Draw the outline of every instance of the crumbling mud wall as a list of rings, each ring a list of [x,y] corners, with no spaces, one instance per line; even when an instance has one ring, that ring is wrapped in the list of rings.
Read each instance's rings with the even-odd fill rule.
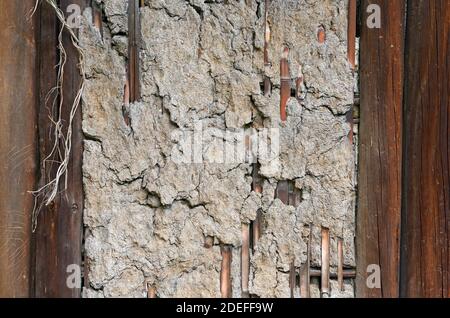
[[[300,287],[306,266],[320,270],[322,266],[322,229],[329,229],[331,273],[336,273],[338,266],[338,241],[343,242],[343,266],[354,268],[354,210],[355,194],[354,157],[347,114],[352,109],[354,79],[347,57],[347,1],[297,0],[272,0],[266,9],[264,1],[146,0],[140,10],[139,66],[140,70],[140,100],[127,104],[128,26],[128,0],[96,0],[103,13],[101,31],[93,24],[92,9],[85,10],[81,38],[86,57],[87,85],[83,101],[83,129],[86,138],[83,169],[85,198],[85,297],[148,297],[219,297],[224,295],[223,280],[227,278],[221,258],[231,256],[229,296],[280,297],[301,296]],[[286,106],[286,121],[280,115],[280,61],[284,54],[289,63],[289,99]],[[331,279],[330,297],[353,297],[353,281],[345,278],[342,291],[335,279]],[[241,266],[243,239],[250,236],[249,259],[248,289],[246,281],[246,255]],[[320,297],[319,278],[312,278],[311,297]]]

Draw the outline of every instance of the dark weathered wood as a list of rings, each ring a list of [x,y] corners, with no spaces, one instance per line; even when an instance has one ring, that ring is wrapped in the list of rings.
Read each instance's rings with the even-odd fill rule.
[[[403,56],[405,0],[363,0],[362,4],[361,49],[361,101],[359,177],[359,188],[356,243],[357,269],[356,289],[358,297],[398,297],[399,251],[401,207],[402,110],[403,86]],[[369,29],[366,24],[368,15],[366,8],[371,2],[381,6],[382,24],[380,29]],[[381,289],[368,289],[366,284],[367,268],[371,264],[381,265]]]
[[[61,207],[59,211],[59,224],[57,229],[58,237],[58,245],[59,253],[58,258],[59,270],[63,278],[67,278],[67,265],[75,264],[82,266],[82,242],[83,236],[82,215],[84,203],[83,190],[82,169],[83,147],[82,118],[82,110],[80,104],[73,123],[72,150],[68,170],[68,185],[67,189],[61,196]],[[63,118],[68,122],[70,108],[81,83],[78,53],[71,43],[69,33],[65,32],[63,41],[68,56],[63,86],[64,94]],[[59,281],[60,290],[57,297],[80,297],[81,289],[67,289],[66,280],[61,278]],[[67,7],[72,4],[79,4],[82,11],[88,6],[87,0],[61,0],[60,5],[62,10],[66,11]]]
[[[450,297],[449,272],[450,184],[450,101],[449,97],[450,91],[450,2],[446,0],[417,0],[408,2],[405,86],[404,120],[404,159],[402,241],[401,296],[410,297]]]
[[[67,273],[68,265],[82,265],[82,239],[83,235],[82,222],[83,201],[82,172],[83,137],[81,122],[82,117],[80,104],[73,123],[72,150],[68,167],[68,182],[67,189],[58,196],[51,205],[43,210],[40,214],[35,239],[36,258],[35,262],[35,296],[40,297],[80,297],[81,288],[68,288],[67,283],[67,277],[75,272]],[[50,121],[43,119],[48,112],[43,104],[42,98],[56,82],[55,74],[48,71],[53,69],[57,51],[55,40],[60,27],[59,23],[55,26],[54,14],[44,5],[40,12],[50,20],[41,22],[40,37],[40,81],[41,87],[40,126],[41,136],[49,130]],[[78,53],[71,43],[69,32],[65,31],[63,37],[63,44],[67,53],[67,61],[65,66],[63,92],[64,103],[62,108],[63,132],[67,131],[69,120],[69,113],[81,83]],[[60,0],[60,8],[65,12],[69,4],[79,4],[82,10],[87,6],[87,0]],[[46,140],[44,136],[40,141],[41,156],[48,153],[51,140]],[[46,176],[52,173],[52,167],[47,167],[42,173],[41,182],[45,181]],[[61,191],[65,183],[61,183]]]
[[[130,95],[130,102],[135,102],[140,99],[140,84],[139,61],[139,55],[140,27],[140,18],[139,5],[140,5],[138,0],[129,0],[129,31],[129,47],[128,51],[129,55],[128,68],[129,85]]]
[[[0,97],[1,103],[0,130],[0,297],[26,297],[30,295],[30,251],[31,229],[31,215],[33,208],[33,197],[28,191],[34,190],[36,185],[36,109],[37,91],[35,83],[36,76],[35,59],[36,54],[35,31],[35,18],[29,18],[29,14],[34,4],[34,0],[24,0],[20,1],[0,1]]]
[[[39,94],[38,116],[39,148],[39,156],[40,160],[39,171],[39,188],[45,185],[55,176],[56,163],[59,159],[56,155],[48,160],[45,165],[43,161],[51,152],[55,141],[52,128],[51,117],[56,118],[57,114],[57,105],[53,106],[56,92],[51,94],[52,89],[56,86],[57,71],[55,67],[58,63],[57,44],[57,19],[54,10],[46,3],[43,2],[36,13],[38,21],[37,49],[38,53],[37,58]],[[48,229],[55,228],[55,224],[58,217],[59,204],[59,200],[57,200],[47,207],[42,205],[37,221],[38,226],[35,231],[33,239],[34,254],[33,267],[33,280],[34,284],[33,289],[34,296],[41,297],[55,295],[57,291],[51,283],[57,266],[57,240],[55,236],[55,232]],[[56,104],[60,100],[56,98]]]

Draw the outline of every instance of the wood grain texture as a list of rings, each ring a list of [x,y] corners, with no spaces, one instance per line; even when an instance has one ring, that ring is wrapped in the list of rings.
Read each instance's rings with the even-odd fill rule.
[[[36,103],[37,97],[35,59],[36,54],[35,17],[31,19],[29,15],[35,0],[23,0],[21,1],[0,1],[0,81],[1,114],[0,119],[0,264],[0,297],[28,297],[30,293],[30,252],[31,230],[31,215],[33,208],[33,197],[28,191],[34,190],[36,185]]]
[[[450,101],[449,97],[450,91],[450,2],[446,0],[417,0],[408,2],[407,32],[406,45],[404,123],[404,157],[402,243],[401,295],[407,297],[449,297],[449,260],[450,196]]]
[[[361,103],[359,177],[359,189],[356,240],[357,268],[356,291],[358,297],[398,297],[400,242],[401,190],[402,126],[403,72],[404,32],[405,0],[363,0],[362,4],[361,49],[361,70],[360,79]],[[380,5],[382,16],[382,27],[378,29],[369,29],[365,23],[368,17],[367,6],[372,3]],[[378,264],[381,268],[381,289],[368,289],[366,285],[367,267],[371,264]]]
[[[36,251],[35,268],[35,297],[81,297],[81,288],[68,288],[67,283],[68,274],[67,269],[69,265],[82,265],[82,245],[83,231],[82,222],[83,200],[82,170],[83,143],[81,106],[80,104],[73,123],[72,148],[68,169],[68,185],[66,191],[62,192],[49,207],[42,211],[39,217],[34,243]],[[55,59],[59,59],[55,40],[60,26],[54,18],[54,14],[45,6],[41,6],[41,13],[47,20],[41,21],[40,36],[40,91],[41,95],[40,108],[40,147],[41,157],[48,152],[49,140],[47,134],[50,128],[50,122],[43,118],[49,113],[42,98],[48,93],[48,89],[56,84],[56,78],[54,72],[47,72],[54,69]],[[69,114],[71,107],[81,83],[78,54],[71,42],[69,33],[64,31],[63,42],[67,55],[64,76],[62,117],[64,132],[68,128]],[[77,3],[83,10],[87,5],[88,0],[61,0],[60,7],[65,12],[68,5]],[[48,175],[52,175],[54,167],[47,167],[41,173],[41,182],[45,181]]]

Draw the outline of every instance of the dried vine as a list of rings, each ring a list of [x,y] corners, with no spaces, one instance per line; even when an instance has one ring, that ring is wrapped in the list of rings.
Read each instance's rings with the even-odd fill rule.
[[[51,117],[52,127],[52,133],[54,137],[54,143],[52,149],[43,160],[41,164],[45,167],[48,162],[54,163],[53,158],[58,155],[57,169],[55,176],[48,182],[37,190],[31,192],[35,197],[35,202],[32,215],[33,233],[36,229],[38,216],[43,207],[50,205],[59,193],[63,192],[67,189],[68,179],[67,171],[72,149],[72,142],[73,122],[77,111],[81,101],[86,81],[86,75],[84,67],[84,52],[80,45],[79,40],[75,28],[67,23],[64,13],[59,7],[56,0],[36,0],[35,5],[29,16],[34,15],[39,6],[44,2],[50,5],[53,9],[61,26],[58,35],[58,40],[59,60],[56,66],[57,70],[57,79],[56,86],[49,91],[48,97],[53,95],[53,107],[58,107],[55,118]],[[64,82],[64,73],[67,60],[67,54],[63,44],[63,34],[66,30],[70,36],[71,41],[78,53],[79,58],[79,62],[78,66],[80,71],[81,83],[77,93],[71,106],[69,118],[67,125],[67,130],[65,133],[63,127],[62,111],[64,104],[64,96],[63,92]],[[65,186],[60,188],[63,181]]]

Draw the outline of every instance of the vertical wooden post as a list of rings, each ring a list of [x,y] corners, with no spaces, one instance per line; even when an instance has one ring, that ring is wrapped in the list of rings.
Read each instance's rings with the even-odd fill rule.
[[[361,30],[361,103],[359,177],[359,187],[356,240],[357,270],[356,287],[357,297],[398,297],[400,242],[401,192],[402,127],[404,27],[405,0],[363,0],[361,10],[363,12]],[[381,289],[369,289],[366,284],[367,268],[371,263],[381,266]],[[378,4],[381,9],[381,28],[369,28],[366,22],[368,17],[367,8],[369,4]]]
[[[53,9],[47,3],[43,2],[39,7],[36,16],[38,20],[38,36],[37,59],[39,94],[38,117],[39,159],[44,160],[52,150],[55,141],[52,132],[52,118],[56,118],[57,114],[57,104],[60,100],[53,94],[49,92],[56,86],[57,70],[54,66],[58,64],[57,39],[58,25],[56,15]],[[34,234],[33,239],[34,258],[32,262],[33,270],[33,292],[36,297],[44,297],[48,295],[55,295],[56,291],[50,283],[57,267],[57,241],[54,231],[48,231],[55,228],[58,216],[59,204],[59,200],[55,200],[49,207],[43,206],[39,214],[37,221],[38,226]],[[55,163],[59,160],[56,155],[45,164],[41,162],[39,166],[39,175],[38,188],[42,187],[50,181],[55,176],[57,167]],[[53,106],[54,98],[56,98],[56,105]]]
[[[83,234],[82,225],[83,198],[82,177],[82,167],[83,143],[81,106],[80,104],[73,123],[72,151],[68,168],[68,182],[67,189],[59,195],[49,207],[42,211],[39,217],[35,238],[36,257],[35,262],[35,297],[80,297],[81,289],[77,287],[67,286],[67,279],[69,274],[77,274],[77,272],[67,272],[69,265],[82,266],[82,238]],[[40,36],[40,55],[39,53],[41,94],[40,107],[40,145],[41,157],[48,152],[48,147],[52,140],[46,140],[50,122],[44,118],[49,115],[44,103],[49,88],[55,85],[56,75],[48,70],[54,70],[54,63],[58,53],[54,42],[60,27],[54,18],[55,13],[50,10],[48,6],[42,5],[41,10],[42,17],[47,17],[48,21],[41,21]],[[64,103],[62,108],[63,130],[67,129],[69,115],[72,105],[81,83],[78,53],[72,44],[68,32],[64,32],[63,42],[67,55],[67,61],[65,67],[63,93]],[[78,4],[83,11],[87,5],[87,0],[60,0],[60,6],[64,13],[70,4]],[[51,172],[51,167],[47,167],[42,171],[41,182],[45,180],[47,174]]]
[[[450,210],[450,42],[450,2],[446,0],[430,0],[428,1],[409,1],[407,22],[405,98],[404,109],[405,118],[404,125],[404,156],[402,242],[401,296],[412,297],[450,297],[450,274],[449,270],[450,258],[449,248]]]
[[[36,54],[36,42],[35,18],[30,19],[29,14],[34,4],[34,0],[24,0],[20,1],[0,1],[0,81],[0,92],[1,108],[0,125],[1,129],[0,136],[0,297],[30,297],[30,252],[31,230],[31,215],[33,208],[33,197],[28,191],[34,190],[36,185],[36,102],[37,98],[35,58]]]
[[[61,205],[58,231],[59,243],[59,256],[60,268],[63,272],[64,278],[60,280],[61,291],[57,297],[80,297],[81,293],[81,289],[76,288],[68,289],[66,284],[67,276],[67,266],[72,264],[82,266],[82,245],[83,233],[82,216],[84,204],[82,169],[83,149],[82,116],[82,110],[80,104],[73,123],[72,151],[68,168],[68,173],[69,183],[66,192],[61,195]],[[78,52],[72,44],[68,32],[65,32],[63,40],[68,56],[64,81],[64,98],[65,102],[64,106],[63,117],[68,122],[71,104],[72,105],[81,83]],[[88,6],[88,0],[60,0],[61,9],[66,12],[68,6],[72,4],[78,4],[81,8],[81,13]]]

